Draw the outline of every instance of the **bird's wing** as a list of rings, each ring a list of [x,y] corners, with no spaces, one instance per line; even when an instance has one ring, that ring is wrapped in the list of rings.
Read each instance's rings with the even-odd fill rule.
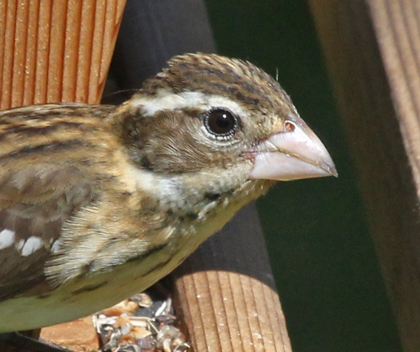
[[[86,174],[76,167],[57,164],[41,163],[16,170],[10,169],[0,173],[0,301],[27,291],[42,293],[48,286],[44,274],[44,266],[47,260],[54,252],[59,244],[58,239],[64,223],[80,208],[91,203],[94,197],[93,183]]]

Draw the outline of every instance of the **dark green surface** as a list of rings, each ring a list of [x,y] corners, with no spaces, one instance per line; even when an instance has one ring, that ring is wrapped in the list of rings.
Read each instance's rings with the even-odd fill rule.
[[[344,135],[325,70],[312,21],[306,2],[302,0],[229,0],[207,0],[207,7],[220,54],[251,60],[274,76],[277,68],[279,81],[291,96],[301,115],[322,139],[335,160],[340,177],[289,182],[280,184],[258,203],[261,218],[274,271],[287,321],[294,352],[309,352],[316,351],[329,352],[360,351],[395,352],[400,350],[397,334],[376,259],[360,195],[355,182],[354,174]]]

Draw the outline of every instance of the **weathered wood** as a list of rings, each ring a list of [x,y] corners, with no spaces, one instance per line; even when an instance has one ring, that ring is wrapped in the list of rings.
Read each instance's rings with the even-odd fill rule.
[[[370,219],[373,236],[404,349],[411,352],[420,351],[420,211],[419,207],[420,183],[420,6],[419,0],[310,0],[311,7],[346,128],[349,142],[354,158],[362,191]]]

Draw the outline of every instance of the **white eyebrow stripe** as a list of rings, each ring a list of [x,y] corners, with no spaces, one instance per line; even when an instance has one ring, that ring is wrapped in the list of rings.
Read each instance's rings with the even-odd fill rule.
[[[43,242],[42,238],[35,236],[30,236],[26,241],[22,248],[21,253],[22,256],[28,256],[32,254],[38,250],[43,247]]]
[[[10,247],[14,244],[15,238],[15,232],[11,230],[7,229],[3,229],[0,233],[0,250],[3,249]]]
[[[179,110],[187,108],[199,109],[206,111],[212,108],[216,108],[216,107],[229,109],[233,113],[239,116],[247,116],[246,111],[236,102],[223,96],[217,95],[210,95],[199,92],[184,92],[177,94],[166,90],[162,90],[153,98],[149,98],[142,96],[135,97],[129,102],[134,106],[139,106],[143,114],[147,116],[154,116],[158,111],[171,110]]]

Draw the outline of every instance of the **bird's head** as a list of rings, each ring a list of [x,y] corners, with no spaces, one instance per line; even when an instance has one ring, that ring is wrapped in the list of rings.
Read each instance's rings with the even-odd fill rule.
[[[132,159],[139,169],[164,177],[179,177],[196,186],[211,188],[203,191],[210,194],[229,192],[248,182],[269,185],[274,181],[281,181],[324,176],[337,175],[333,161],[323,144],[299,116],[290,98],[275,79],[249,62],[228,58],[213,54],[198,54],[176,56],[168,62],[168,67],[145,83],[140,91],[121,107],[124,117],[122,133]]]

